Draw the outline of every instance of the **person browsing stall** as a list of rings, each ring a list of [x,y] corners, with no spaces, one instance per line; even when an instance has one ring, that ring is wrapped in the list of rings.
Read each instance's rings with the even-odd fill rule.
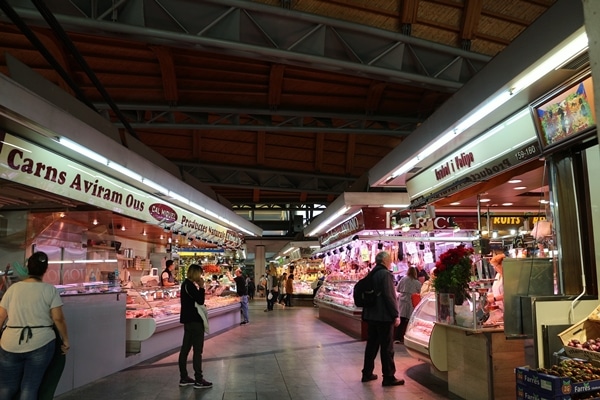
[[[246,281],[242,273],[241,269],[235,269],[235,278],[231,279],[235,282],[237,295],[240,297],[240,301],[242,318],[240,325],[244,325],[249,323],[248,308],[249,298],[247,290]]]
[[[188,267],[187,276],[181,285],[180,296],[181,309],[180,314],[180,321],[184,326],[184,333],[179,355],[178,360],[178,364],[180,375],[180,379],[179,386],[184,386],[193,385],[195,389],[203,389],[213,387],[212,383],[204,379],[202,367],[202,355],[203,351],[205,330],[203,318],[199,313],[195,304],[204,305],[205,299],[205,293],[204,282],[202,276],[202,267],[197,264],[192,264]],[[193,356],[192,363],[194,371],[194,378],[189,377],[187,370],[187,360],[190,350],[193,350]]]
[[[374,372],[376,354],[380,351],[383,378],[382,386],[396,386],[404,384],[404,380],[395,378],[394,345],[393,341],[394,327],[400,326],[400,320],[394,285],[394,280],[390,270],[392,259],[388,252],[383,251],[377,254],[375,259],[376,265],[372,273],[373,285],[376,292],[380,293],[374,306],[370,307],[363,307],[362,318],[367,324],[367,340],[365,350],[361,382],[367,382],[375,380],[379,377]]]
[[[6,328],[0,340],[0,399],[13,399],[19,391],[19,400],[38,400],[38,392],[47,368],[55,354],[55,347],[58,341],[52,325],[56,326],[62,340],[61,353],[66,354],[70,348],[67,326],[62,308],[63,304],[57,290],[53,285],[41,281],[48,268],[48,256],[42,252],[34,252],[27,261],[28,277],[10,286],[0,301],[0,327],[6,322]]]

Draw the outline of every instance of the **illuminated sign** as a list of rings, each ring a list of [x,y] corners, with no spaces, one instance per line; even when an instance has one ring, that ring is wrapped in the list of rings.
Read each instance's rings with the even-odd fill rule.
[[[242,245],[243,237],[238,233],[175,205],[167,203],[158,198],[90,168],[67,159],[59,155],[5,132],[0,132],[0,178],[79,201],[144,221],[176,222],[194,231],[208,233],[225,241],[236,247]]]

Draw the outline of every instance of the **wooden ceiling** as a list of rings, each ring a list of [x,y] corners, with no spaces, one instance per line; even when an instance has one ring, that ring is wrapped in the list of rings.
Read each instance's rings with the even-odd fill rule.
[[[51,29],[27,0],[6,1],[68,76],[63,78],[4,9],[0,16],[0,72],[9,75],[5,56],[7,52],[76,97],[75,83],[81,96],[116,125],[202,181],[236,207],[272,204],[328,204],[345,190],[368,191],[364,174],[426,119],[460,87],[553,4],[555,0],[334,0],[182,1],[144,2],[144,11],[137,10],[133,1],[112,2],[52,0],[45,3],[75,46],[75,53],[56,29]],[[84,66],[77,60],[80,55],[109,97],[103,95]],[[116,113],[108,98],[120,109]]]

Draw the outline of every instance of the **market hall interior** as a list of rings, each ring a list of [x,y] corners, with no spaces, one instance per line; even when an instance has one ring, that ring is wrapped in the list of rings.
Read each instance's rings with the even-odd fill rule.
[[[148,361],[100,379],[57,397],[56,400],[103,400],[107,399],[140,400],[176,400],[191,399],[248,400],[252,399],[271,400],[325,400],[398,399],[415,400],[462,399],[448,392],[446,382],[430,374],[430,365],[409,356],[403,345],[395,344],[395,358],[397,377],[406,379],[405,386],[381,387],[381,364],[377,356],[375,371],[380,379],[366,383],[360,382],[365,342],[354,338],[318,319],[318,309],[313,307],[299,307],[285,308],[276,305],[273,312],[264,313],[265,299],[257,297],[250,304],[250,324],[234,327],[226,332],[206,339],[203,356],[203,371],[206,379],[215,385],[209,389],[196,389],[178,386],[177,351],[167,353]],[[187,367],[191,371],[191,354]],[[515,391],[512,386],[506,390]]]

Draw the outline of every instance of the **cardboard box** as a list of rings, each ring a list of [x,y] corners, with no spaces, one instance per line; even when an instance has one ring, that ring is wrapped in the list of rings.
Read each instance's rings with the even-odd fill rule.
[[[537,372],[536,370],[532,370],[527,367],[517,367],[515,370],[517,386],[527,390],[528,394],[536,394],[539,396],[545,396],[550,399],[570,399],[570,396],[600,390],[600,380],[595,380],[583,382],[573,383],[570,378],[553,376]],[[556,397],[558,396],[568,396],[566,397]]]
[[[563,344],[565,352],[569,357],[593,361],[600,361],[600,352],[597,352],[579,348],[572,347],[567,345],[570,340],[576,339],[583,343],[590,339],[600,338],[600,321],[595,321],[589,317],[573,325],[558,335]],[[593,316],[597,315],[597,309],[589,316]]]
[[[579,395],[552,395],[548,394],[540,393],[536,390],[522,385],[517,384],[516,395],[516,400],[573,400],[580,399]],[[599,400],[600,397],[592,397],[594,398],[589,398],[589,400]],[[585,399],[588,400],[588,398]]]

